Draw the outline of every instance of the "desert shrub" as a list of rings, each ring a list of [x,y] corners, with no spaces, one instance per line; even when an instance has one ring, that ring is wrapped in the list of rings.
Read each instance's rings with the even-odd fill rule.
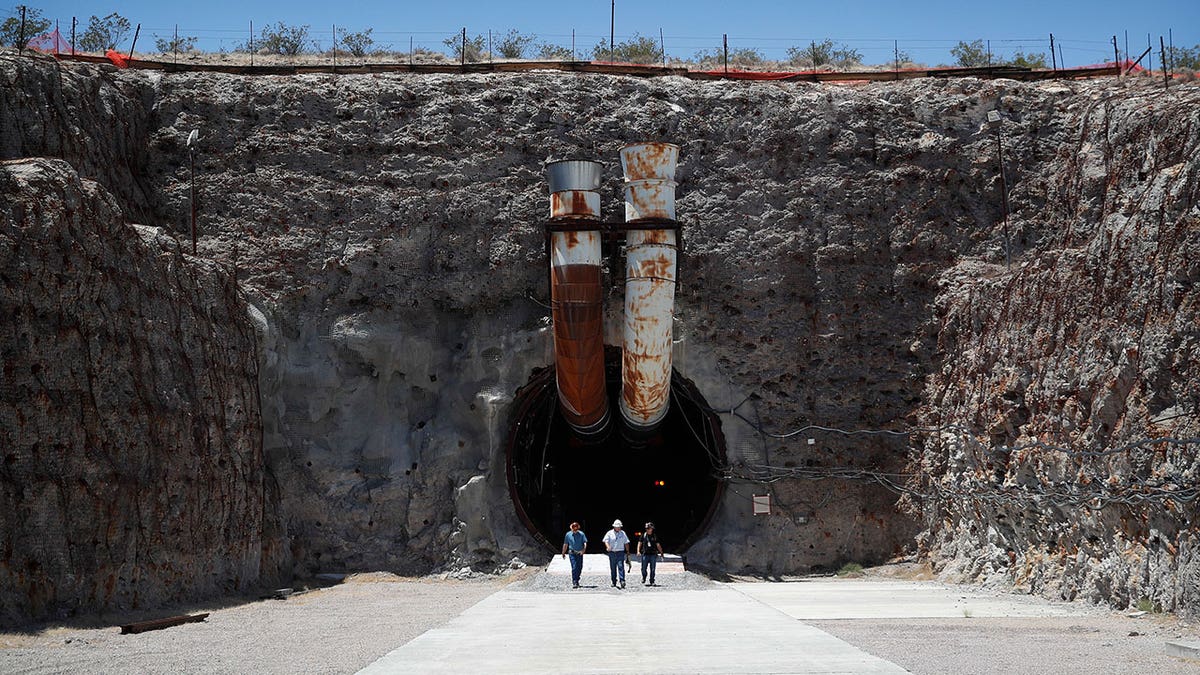
[[[840,43],[835,43],[828,38],[819,42],[811,41],[809,46],[803,47],[790,47],[787,51],[789,62],[794,65],[817,67],[825,65],[836,65],[842,67],[861,64],[862,60],[861,53],[857,50]]]
[[[1193,71],[1200,70],[1200,44],[1190,48],[1172,46],[1167,48],[1168,61],[1171,67],[1175,69],[1185,69],[1189,71]]]
[[[310,29],[309,25],[298,26],[288,25],[281,21],[272,26],[268,25],[262,29],[256,48],[261,53],[275,54],[293,56],[308,51],[310,45],[309,36]]]
[[[44,18],[40,9],[17,5],[12,10],[13,15],[0,24],[0,45],[6,45],[24,49],[31,38],[42,34],[50,29],[51,21]],[[20,14],[23,7],[26,12],[24,30],[22,34],[21,18]]]
[[[345,29],[338,29],[338,37],[344,49],[354,56],[359,57],[365,56],[373,51],[373,47],[375,43],[372,36],[373,28],[366,28],[365,30],[352,33]]]
[[[863,576],[863,568],[861,564],[851,562],[843,565],[837,572],[837,576],[842,577],[858,577]]]
[[[537,36],[529,34],[523,34],[514,29],[512,29],[502,36],[497,36],[496,46],[495,51],[504,58],[515,59],[519,59],[524,58],[525,53],[535,40]]]
[[[765,57],[759,50],[752,48],[741,48],[729,50],[729,65],[741,68],[760,66],[765,62]],[[696,53],[692,59],[702,66],[711,67],[719,66],[724,64],[724,46],[711,50],[705,50]]]
[[[614,48],[610,50],[608,41],[603,39],[593,47],[593,59],[598,60],[609,60],[628,63],[647,64],[661,62],[664,57],[659,43],[650,37],[644,37],[635,33],[630,39],[616,44]]]
[[[184,52],[193,50],[198,40],[195,36],[177,37],[171,36],[163,38],[155,34],[154,37],[156,50],[161,53]]]
[[[481,61],[485,55],[486,41],[485,35],[477,35],[473,37],[468,37],[465,43],[465,49],[461,34],[455,34],[443,40],[443,44],[451,49],[451,54],[456,60],[475,61]]]
[[[129,20],[114,12],[101,19],[95,15],[90,16],[87,28],[77,42],[76,47],[83,51],[98,52],[116,48],[130,32],[131,26]]]
[[[575,56],[569,48],[563,46],[550,43],[543,43],[538,46],[537,54],[539,59],[544,60],[574,60]]]
[[[950,50],[951,55],[955,57],[955,64],[962,67],[985,67],[989,65],[990,57],[983,40],[975,40],[969,43],[964,41],[959,41],[957,45]]]
[[[1043,69],[1047,68],[1047,61],[1045,53],[1033,53],[1027,54],[1019,50],[1012,57],[1003,63],[1008,65],[1033,69]]]

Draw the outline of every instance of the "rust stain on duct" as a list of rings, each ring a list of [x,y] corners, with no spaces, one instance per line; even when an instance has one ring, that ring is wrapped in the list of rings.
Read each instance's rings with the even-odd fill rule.
[[[607,415],[607,401],[604,370],[602,327],[602,302],[601,271],[599,265],[581,264],[552,267],[552,312],[556,358],[556,375],[561,410],[567,421],[577,428],[588,429],[601,423]]]
[[[550,194],[551,208],[551,219],[600,219],[600,200],[599,193],[591,191],[573,190],[555,192]]]
[[[598,232],[585,230],[568,230],[552,233],[550,241],[551,289],[556,378],[561,412],[566,421],[581,433],[599,432],[606,425],[608,409],[604,364],[600,238]],[[600,195],[595,190],[599,185],[600,163],[586,161],[562,161],[548,166],[550,188],[551,218],[556,221],[597,221],[600,216]]]
[[[622,152],[622,161],[625,179],[629,181],[649,179],[672,179],[679,152],[679,147],[668,143],[645,143],[626,146]]]
[[[625,327],[622,366],[621,413],[628,423],[635,427],[654,427],[667,413],[670,393],[672,333],[677,255],[676,249],[677,235],[672,229],[657,230],[630,230],[626,237]],[[663,143],[646,143],[626,146],[621,149],[621,159],[625,174],[625,220],[632,222],[649,218],[675,220],[675,189],[674,174],[679,147]]]

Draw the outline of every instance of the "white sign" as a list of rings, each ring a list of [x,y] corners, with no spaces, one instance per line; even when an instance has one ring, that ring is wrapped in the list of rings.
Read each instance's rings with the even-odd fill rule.
[[[752,498],[754,515],[769,515],[771,511],[770,499],[770,495],[753,495]]]

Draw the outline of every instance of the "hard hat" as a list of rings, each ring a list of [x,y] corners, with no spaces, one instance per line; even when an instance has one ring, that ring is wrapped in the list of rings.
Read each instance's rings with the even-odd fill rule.
[[[614,520],[612,527],[616,528],[617,527],[623,527],[621,520],[617,519],[618,520]]]

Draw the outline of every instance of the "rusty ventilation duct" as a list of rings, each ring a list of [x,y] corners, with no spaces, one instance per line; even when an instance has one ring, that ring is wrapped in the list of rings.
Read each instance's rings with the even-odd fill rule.
[[[598,192],[602,164],[593,161],[565,160],[547,164],[551,204],[550,260],[552,312],[559,405],[565,419],[581,435],[599,434],[607,426],[609,414],[604,365],[601,269],[600,197]]]
[[[643,143],[624,146],[620,153],[625,182],[626,258],[621,415],[632,429],[649,431],[661,422],[668,411],[672,365],[673,319],[677,261],[678,225],[675,219],[675,174],[680,147],[667,143]]]

